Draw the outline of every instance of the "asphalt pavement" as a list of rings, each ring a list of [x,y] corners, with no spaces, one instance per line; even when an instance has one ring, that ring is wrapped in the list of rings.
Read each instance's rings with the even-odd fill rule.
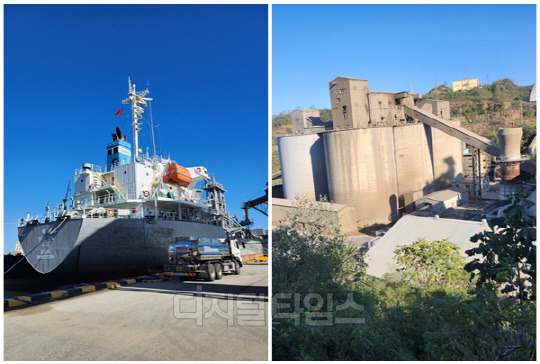
[[[228,360],[268,360],[268,264],[259,263],[244,266],[240,275],[224,275],[223,279],[212,282],[171,280],[157,283],[142,283],[91,293],[76,297],[11,311],[4,313],[4,360]]]

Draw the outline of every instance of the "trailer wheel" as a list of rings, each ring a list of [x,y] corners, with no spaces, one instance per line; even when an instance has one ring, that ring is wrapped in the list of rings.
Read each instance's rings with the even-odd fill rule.
[[[209,281],[214,281],[216,278],[216,272],[213,264],[204,264],[203,268],[202,266],[201,268],[206,271],[207,275],[206,280]]]
[[[240,273],[240,264],[236,259],[234,262],[234,273],[235,275],[239,275]]]
[[[214,264],[215,270],[216,279],[218,280],[222,279],[223,275],[223,268],[221,264],[220,263],[216,263]]]

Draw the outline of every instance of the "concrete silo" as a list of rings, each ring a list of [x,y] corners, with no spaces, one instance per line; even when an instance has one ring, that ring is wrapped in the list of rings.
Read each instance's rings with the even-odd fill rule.
[[[421,124],[413,124],[415,125],[399,126],[393,127],[394,147],[394,152],[396,163],[397,184],[398,194],[400,201],[400,206],[405,206],[403,199],[404,194],[412,192],[421,191],[423,195],[431,193],[435,191],[434,184],[434,175],[433,171],[432,158],[430,154],[431,147],[428,143],[423,125]]]
[[[397,220],[398,214],[398,197],[396,169],[394,154],[394,141],[392,128],[375,128],[371,129],[356,129],[324,133],[324,141],[328,182],[330,197],[334,202],[356,207],[357,222],[359,227],[364,227],[379,223],[386,223]]]
[[[324,146],[322,138],[320,134],[312,134],[308,135],[287,136],[278,138],[279,157],[280,161],[284,195],[285,199],[294,199],[301,196],[313,200],[319,200],[321,196],[328,196],[327,177],[326,172]]]
[[[463,151],[465,147],[464,143],[458,139],[428,125],[424,125],[427,139],[430,150],[433,166],[434,185],[436,190],[447,188],[451,186],[453,181],[463,179]],[[460,121],[448,121],[455,125],[460,126]]]

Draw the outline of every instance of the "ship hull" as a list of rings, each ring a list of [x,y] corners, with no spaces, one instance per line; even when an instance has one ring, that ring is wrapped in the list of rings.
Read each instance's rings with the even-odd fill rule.
[[[161,267],[168,262],[168,245],[185,237],[206,238],[226,238],[223,227],[213,225],[182,221],[131,219],[85,218],[51,222],[19,227],[19,240],[29,263],[40,273],[55,275],[75,275],[112,272],[139,272]]]

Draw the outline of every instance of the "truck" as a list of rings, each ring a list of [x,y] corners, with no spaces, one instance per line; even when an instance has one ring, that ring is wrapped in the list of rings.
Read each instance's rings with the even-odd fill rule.
[[[218,280],[228,273],[238,275],[243,264],[241,253],[237,240],[228,235],[224,242],[216,241],[189,240],[177,241],[169,246],[169,262],[164,267],[164,275],[181,279],[195,279],[200,278],[210,281]]]

